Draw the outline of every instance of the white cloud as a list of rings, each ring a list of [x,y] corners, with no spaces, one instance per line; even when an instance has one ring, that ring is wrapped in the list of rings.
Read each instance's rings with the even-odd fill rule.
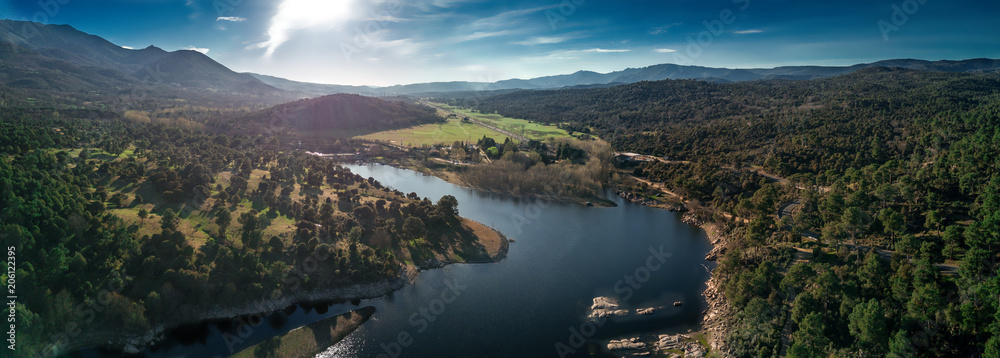
[[[569,39],[565,37],[533,37],[527,40],[516,42],[513,44],[528,46],[532,46],[548,44],[556,44],[561,43]]]
[[[434,11],[438,9],[444,9],[453,7],[457,4],[469,2],[466,0],[426,0],[424,1],[413,1],[411,5],[415,6],[423,11]]]
[[[674,49],[662,48],[660,49],[654,49],[654,52],[661,53],[673,53],[678,51]]]
[[[203,54],[206,54],[211,50],[207,48],[200,48],[192,46],[188,46],[188,47],[182,49],[185,50],[189,50],[199,52]]]
[[[123,46],[119,46],[125,49],[132,50],[134,50],[134,48],[127,46],[121,45]]]
[[[761,30],[754,29],[752,30],[748,30],[734,31],[735,34],[755,34],[762,33],[765,31]]]
[[[653,35],[657,35],[667,33],[670,28],[681,25],[683,24],[678,22],[679,23],[674,23],[669,25],[663,26],[655,27],[649,30],[649,34]]]
[[[269,39],[251,46],[247,48],[266,48],[265,56],[270,57],[279,47],[290,39],[293,32],[298,30],[321,27],[329,28],[350,17],[354,0],[284,0],[277,6],[277,12],[271,19],[267,34]]]
[[[557,51],[551,52],[544,56],[524,58],[528,60],[561,61],[579,59],[581,55],[590,54],[626,53],[633,51],[629,49],[614,49],[592,48],[593,49]]]
[[[469,35],[459,36],[454,38],[454,41],[457,43],[467,42],[491,37],[495,37],[508,35],[512,33],[511,31],[503,30],[504,31],[488,32],[477,32]]]
[[[631,52],[631,50],[627,49],[610,49],[594,48],[592,49],[580,50],[580,52],[589,53],[618,53]]]
[[[558,4],[547,6],[509,11],[495,15],[491,17],[480,19],[471,23],[466,26],[472,29],[497,28],[507,28],[511,27],[512,20],[520,17],[538,12],[555,8],[559,6]]]
[[[218,17],[216,21],[222,21],[239,22],[243,22],[247,20],[246,18],[242,17],[231,16],[228,16],[224,17]]]
[[[198,4],[193,0],[186,0],[185,5],[187,7],[191,10],[191,12],[188,16],[189,19],[192,20],[196,19],[200,14],[200,10]]]

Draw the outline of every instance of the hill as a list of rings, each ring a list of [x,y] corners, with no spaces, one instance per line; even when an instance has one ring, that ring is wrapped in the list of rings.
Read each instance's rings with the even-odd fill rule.
[[[425,106],[399,101],[390,101],[350,94],[338,94],[309,99],[305,99],[279,105],[260,111],[235,116],[219,124],[224,129],[240,128],[238,130],[265,131],[276,125],[293,131],[296,137],[301,138],[323,137],[327,138],[348,137],[387,130],[403,128],[442,121],[434,109]]]

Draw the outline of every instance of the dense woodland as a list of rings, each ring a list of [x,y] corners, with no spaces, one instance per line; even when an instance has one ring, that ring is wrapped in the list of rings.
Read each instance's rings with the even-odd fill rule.
[[[19,100],[23,94],[3,91],[4,107],[0,114],[0,233],[6,242],[17,243],[17,295],[32,298],[18,301],[19,353],[27,357],[55,353],[95,340],[94,333],[101,342],[158,327],[190,322],[208,307],[239,305],[268,298],[385,279],[399,274],[404,264],[424,265],[442,254],[455,260],[489,260],[459,216],[455,199],[447,195],[436,202],[383,187],[373,179],[360,177],[324,159],[289,149],[275,137],[241,135],[207,131],[200,121],[171,119],[169,111],[142,111],[158,118],[137,120],[122,112],[90,108],[78,99],[62,98],[57,102]]]
[[[260,133],[275,133],[277,128],[295,133],[297,138],[313,142],[321,142],[332,137],[348,137],[394,129],[403,128],[444,121],[432,108],[425,106],[398,100],[383,100],[356,95],[339,94],[300,100],[275,106],[262,111],[211,120],[211,126],[216,129],[240,132],[252,131]]]
[[[700,212],[725,226],[731,241],[716,270],[734,314],[726,341],[730,355],[742,357],[886,356],[891,357],[1000,356],[1000,279],[997,266],[1000,241],[1000,74],[953,74],[887,69],[871,69],[835,78],[799,82],[777,81],[720,84],[692,81],[647,82],[604,89],[520,92],[477,100],[481,111],[563,125],[565,129],[598,134],[620,150],[667,157],[668,161],[625,166],[626,173],[663,184],[704,209]],[[777,211],[792,201],[800,204],[791,216],[778,220]],[[792,246],[813,252],[800,258]],[[772,180],[776,175],[790,179],[788,183]],[[819,237],[818,243],[804,237]]]
[[[552,199],[577,198],[592,198],[598,196],[611,170],[611,161],[610,148],[604,142],[563,139],[547,143],[535,141],[525,144],[523,150],[508,138],[505,143],[497,143],[494,139],[485,137],[476,144],[491,160],[458,172],[460,179],[467,184],[477,188],[522,197],[542,197]]]

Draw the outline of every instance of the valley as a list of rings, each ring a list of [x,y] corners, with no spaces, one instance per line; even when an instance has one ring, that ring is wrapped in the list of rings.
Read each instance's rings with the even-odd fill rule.
[[[53,11],[0,7],[0,243],[10,257],[0,280],[8,283],[8,356],[15,357],[672,357],[999,357],[1000,345],[1000,63],[972,45],[935,52],[966,60],[913,60],[903,33],[926,31],[926,25],[901,23],[875,50],[865,40],[824,43],[854,43],[872,52],[848,63],[801,43],[807,34],[776,38],[771,27],[750,28],[769,4],[752,4],[708,21],[652,3],[613,10],[589,2],[530,8],[492,2],[339,3],[283,0],[278,4],[214,5],[188,0],[181,11],[164,2],[118,4],[124,9],[163,7],[144,16],[185,18],[166,31],[144,17],[110,22],[111,8],[91,13],[61,2]],[[10,20],[7,10],[70,20],[74,26]],[[686,20],[667,25],[645,21],[654,8]],[[786,42],[798,44],[759,55],[743,46]],[[424,33],[443,19],[462,20],[462,26]],[[698,64],[662,62],[683,53]],[[817,55],[777,61],[775,56],[813,52]],[[361,8],[370,10],[370,20],[350,17]],[[147,38],[166,44],[128,47]],[[327,84],[332,75],[350,85]]]

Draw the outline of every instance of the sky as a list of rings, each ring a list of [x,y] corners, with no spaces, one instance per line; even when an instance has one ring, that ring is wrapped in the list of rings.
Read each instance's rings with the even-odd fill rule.
[[[897,58],[940,59],[1000,58],[1000,2],[989,0],[846,0],[824,1],[780,0],[671,0],[649,1],[565,0],[505,1],[463,0],[51,0],[0,0],[0,18],[69,25],[131,49],[154,45],[170,51],[192,48],[237,71],[261,73],[306,82],[375,86],[442,81],[494,81],[571,73],[582,70],[608,72],[665,63],[734,68],[766,68],[788,65],[849,65]]]

